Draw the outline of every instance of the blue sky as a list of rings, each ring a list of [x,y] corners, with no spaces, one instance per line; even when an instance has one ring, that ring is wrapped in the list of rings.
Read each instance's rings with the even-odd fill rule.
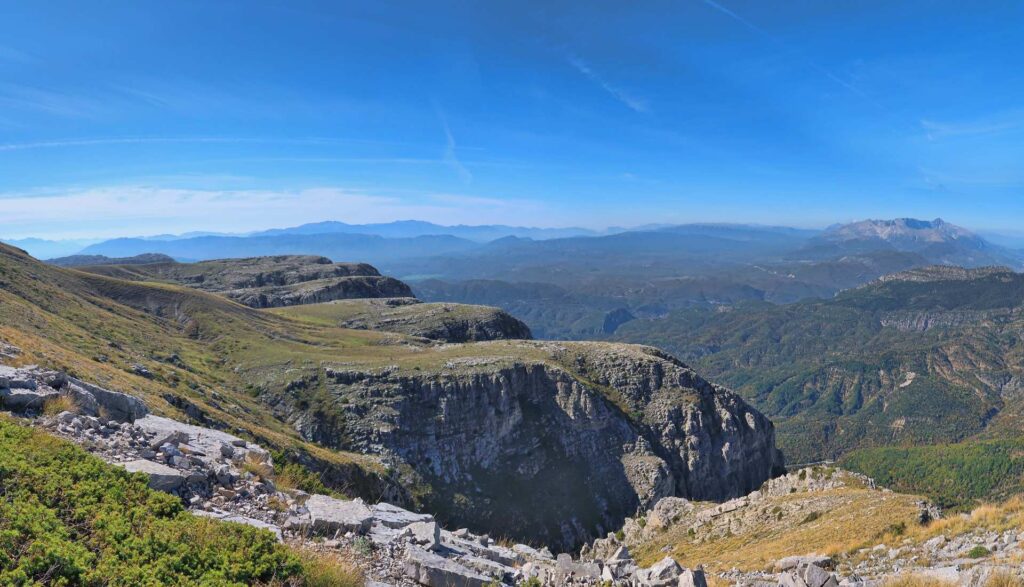
[[[28,2],[0,1],[0,236],[65,238],[211,230],[240,231],[329,219],[357,222],[417,218],[444,223],[608,226],[663,222],[726,221],[818,226],[867,217],[939,217],[974,228],[1015,229],[1024,215],[1024,4],[1013,2],[884,2],[841,0],[758,2],[732,0],[517,2]]]

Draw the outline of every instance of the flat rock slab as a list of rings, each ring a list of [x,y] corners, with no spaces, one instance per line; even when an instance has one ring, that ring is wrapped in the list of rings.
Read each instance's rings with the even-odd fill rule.
[[[146,473],[149,477],[149,487],[155,490],[169,492],[179,488],[185,481],[186,477],[182,472],[162,464],[147,460],[141,459],[118,464],[128,471],[134,473]]]
[[[449,531],[441,530],[442,545],[455,553],[460,555],[471,554],[478,557],[486,558],[506,566],[513,566],[521,564],[525,561],[524,555],[512,549],[496,546],[484,546],[480,544],[479,538],[467,534],[468,538],[461,538]]]
[[[369,529],[373,519],[373,512],[359,499],[349,501],[341,500],[321,495],[313,495],[306,501],[305,506],[309,512],[311,529],[314,533],[324,535],[333,535],[339,531],[363,533]]]
[[[208,517],[222,521],[243,524],[272,532],[275,536],[278,542],[283,542],[283,536],[281,530],[278,526],[256,519],[243,516],[225,513],[201,510],[189,510],[192,514],[204,517]]]
[[[45,402],[60,396],[58,391],[43,387],[37,390],[24,388],[8,389],[4,389],[0,390],[0,406],[7,410],[18,412],[29,410],[41,410],[44,406]]]
[[[121,422],[133,422],[137,419],[143,417],[148,413],[148,409],[143,401],[133,396],[118,392],[108,390],[98,386],[90,384],[75,378],[69,378],[69,382],[76,388],[89,394],[98,406],[104,408],[111,419]]]
[[[415,523],[422,522],[432,522],[434,519],[432,515],[426,514],[415,513],[384,502],[370,506],[374,519],[381,524],[389,528],[400,529]]]
[[[221,457],[221,444],[227,444],[233,446],[232,459],[242,461],[246,455],[251,454],[262,462],[269,460],[269,453],[260,447],[247,443],[242,439],[225,432],[208,428],[187,424],[155,415],[147,415],[134,421],[135,425],[158,438],[169,437],[180,439],[179,442],[186,442],[205,455],[202,459],[212,463]]]
[[[430,587],[485,587],[493,582],[492,578],[472,570],[456,562],[419,548],[411,547],[407,552],[405,567],[406,574],[412,579],[423,585]]]
[[[4,388],[25,389],[35,389],[37,384],[30,371],[26,369],[21,369],[4,365],[0,365],[0,387]]]

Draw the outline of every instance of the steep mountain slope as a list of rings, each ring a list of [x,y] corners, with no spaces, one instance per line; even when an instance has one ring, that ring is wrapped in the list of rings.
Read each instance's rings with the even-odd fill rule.
[[[373,266],[363,263],[335,263],[325,257],[293,255],[214,260],[195,263],[159,262],[78,266],[78,270],[134,281],[165,281],[221,294],[248,306],[257,308],[278,307],[323,302],[337,299],[360,298],[403,297],[411,296],[411,291],[407,285],[393,278],[382,276]]]
[[[937,266],[893,275],[825,301],[810,301],[784,306],[763,304],[743,305],[714,312],[692,311],[675,313],[664,319],[625,324],[617,333],[622,340],[640,340],[660,345],[689,359],[714,380],[733,386],[779,422],[781,443],[794,462],[832,458],[857,447],[952,442],[982,434],[1019,433],[1022,428],[1024,362],[1018,336],[1024,324],[1024,276],[999,267],[970,270]]]
[[[752,490],[783,467],[771,422],[730,392],[707,383],[675,359],[648,347],[591,343],[559,344],[524,341],[442,344],[396,334],[338,328],[251,309],[216,295],[175,285],[128,281],[45,265],[10,247],[0,247],[0,339],[23,349],[17,361],[40,363],[144,398],[154,412],[189,418],[258,440],[323,473],[324,482],[350,494],[385,495],[425,504],[452,523],[568,548],[615,525],[639,507],[667,494],[722,500]]]

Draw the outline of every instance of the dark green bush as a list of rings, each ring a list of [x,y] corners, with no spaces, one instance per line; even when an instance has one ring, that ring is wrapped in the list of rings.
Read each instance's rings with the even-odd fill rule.
[[[990,550],[983,546],[979,545],[974,547],[967,553],[969,558],[981,558],[986,556],[990,554]]]
[[[0,585],[109,585],[113,586],[180,585],[242,586],[263,583],[282,583],[301,576],[302,568],[299,559],[267,532],[246,526],[219,522],[186,514],[177,498],[148,489],[145,475],[133,475],[105,463],[73,445],[0,417]]]

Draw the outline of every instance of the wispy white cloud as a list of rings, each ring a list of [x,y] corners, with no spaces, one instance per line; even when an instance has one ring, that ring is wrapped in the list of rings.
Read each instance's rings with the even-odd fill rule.
[[[332,186],[290,190],[248,189],[188,189],[141,185],[127,185],[71,189],[53,189],[14,193],[0,193],[0,237],[11,239],[28,237],[59,238],[108,237],[196,231],[241,232],[333,219],[356,223],[379,222],[413,218],[447,224],[460,223],[470,224],[515,222],[535,225],[545,204],[534,200],[517,200],[458,194],[382,194]]]
[[[435,202],[463,206],[471,206],[479,208],[529,210],[538,210],[542,208],[539,202],[533,200],[514,198],[496,198],[456,194],[429,194],[425,196]]]
[[[598,85],[618,101],[634,111],[640,113],[646,113],[650,111],[649,105],[647,101],[636,97],[630,94],[618,87],[611,84],[599,75],[585,62],[581,59],[575,56],[569,56],[568,59],[569,64],[582,74]]]
[[[997,135],[1024,129],[1024,110],[1017,110],[971,120],[964,120],[953,122],[943,122],[925,119],[920,121],[921,126],[924,130],[928,139],[934,141],[943,138]]]
[[[441,110],[437,109],[446,138],[446,144],[443,155],[443,159],[458,175],[463,183],[467,184],[471,183],[473,178],[472,174],[462,163],[458,157],[457,150],[457,146],[446,118]]]
[[[277,137],[273,138],[255,137],[196,136],[190,137],[168,137],[150,136],[148,137],[116,137],[72,138],[14,143],[0,143],[0,151],[15,151],[35,149],[101,146],[127,144],[173,144],[184,143],[195,144],[208,143],[241,144],[245,143],[260,144],[270,144],[326,146],[353,144],[396,146],[417,146],[413,143],[379,141],[338,137]],[[388,158],[395,161],[400,158]]]
[[[169,143],[230,143],[249,142],[253,139],[206,137],[184,137],[180,138],[170,137],[114,137],[110,138],[68,139],[0,144],[0,151],[14,151],[51,148],[80,147],[126,144]]]
[[[90,98],[80,95],[50,90],[32,86],[8,83],[0,85],[0,108],[35,111],[66,118],[90,118],[96,116],[105,109],[102,104]]]
[[[793,48],[774,35],[763,29],[724,5],[714,0],[701,0],[705,5],[729,17],[763,38],[780,47],[789,50]],[[881,108],[881,106],[859,88],[843,79],[829,70],[809,59],[803,59],[806,65],[818,72],[829,80]]]

